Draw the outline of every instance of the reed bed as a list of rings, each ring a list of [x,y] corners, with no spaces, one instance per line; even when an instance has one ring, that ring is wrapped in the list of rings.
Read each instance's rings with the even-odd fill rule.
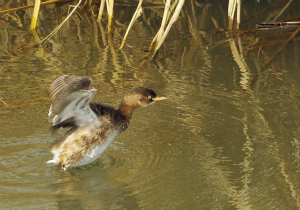
[[[100,30],[103,41],[111,45],[115,31],[113,25],[119,21],[115,19],[114,8],[117,5],[122,5],[130,7],[135,7],[135,12],[131,14],[132,18],[124,34],[120,34],[122,40],[119,46],[118,50],[122,50],[126,45],[127,38],[131,35],[130,32],[146,8],[163,8],[163,12],[160,27],[152,39],[148,49],[142,49],[148,54],[144,57],[154,60],[171,30],[174,24],[181,15],[189,19],[190,31],[194,38],[198,43],[198,45],[206,49],[225,43],[231,39],[240,36],[245,36],[250,33],[254,33],[256,29],[247,31],[239,30],[241,22],[249,21],[249,17],[255,18],[263,12],[267,13],[280,6],[279,13],[269,21],[276,21],[280,16],[289,6],[292,1],[282,1],[276,2],[266,9],[263,9],[255,14],[248,15],[244,20],[241,20],[241,0],[230,0],[228,3],[228,13],[227,28],[222,30],[227,34],[225,39],[215,42],[211,42],[206,46],[203,41],[208,42],[209,37],[205,35],[207,33],[198,29],[197,22],[201,21],[204,23],[210,17],[205,17],[205,6],[210,3],[200,3],[197,1],[173,0],[142,0],[130,1],[100,0],[96,2],[91,0],[85,1],[81,0],[71,1],[65,0],[35,1],[35,4],[24,5],[14,7],[13,1],[7,0],[2,4],[5,9],[9,3],[11,8],[4,10],[0,10],[0,16],[9,15],[13,12],[21,11],[25,11],[30,14],[31,18],[30,31],[34,38],[36,44],[46,44],[68,21],[75,14],[83,19],[88,13],[92,13],[96,21],[93,20],[93,24]],[[45,5],[54,4],[58,3],[64,5],[69,5],[68,14],[65,18],[61,20],[58,26],[41,39],[37,29],[38,16],[40,7],[42,11]],[[203,20],[196,20],[195,8],[203,8]],[[31,7],[35,8],[31,11],[26,9]],[[244,15],[247,8],[243,8]],[[235,18],[237,23],[232,22]],[[182,11],[185,5],[186,10]],[[216,27],[218,24],[215,21]]]
[[[60,2],[64,2],[64,0],[59,1],[55,0],[41,2],[41,0],[36,0],[34,5],[24,6],[9,9],[0,11],[0,15],[6,13],[12,12],[18,10],[27,8],[34,7],[31,19],[30,31],[35,38],[38,44],[43,44],[59,31],[62,26],[66,23],[76,10],[82,11],[84,9],[94,11],[97,6],[98,14],[97,21],[100,22],[104,13],[104,9],[106,5],[107,17],[107,35],[113,33],[114,17],[114,10],[115,0],[101,0],[99,5],[93,4],[92,0],[86,1],[78,0],[75,6],[71,5],[71,10],[69,14],[52,32],[47,35],[44,39],[40,40],[36,31],[36,27],[40,8],[41,5]],[[156,55],[157,55],[160,48],[164,42],[166,38],[169,33],[172,26],[177,20],[184,4],[186,0],[166,0],[165,5],[164,14],[161,26],[155,37],[153,39],[151,44],[150,44],[148,57],[150,55],[153,48],[153,54],[152,59],[155,59]],[[139,0],[135,13],[133,15],[130,23],[119,48],[121,50],[124,46],[125,42],[130,30],[142,12],[143,4],[144,0]],[[164,4],[164,1],[150,1],[145,0],[146,5],[153,4]]]

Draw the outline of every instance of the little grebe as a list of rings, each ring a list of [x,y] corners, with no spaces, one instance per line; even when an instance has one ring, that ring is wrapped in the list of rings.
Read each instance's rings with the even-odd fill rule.
[[[113,141],[115,137],[125,130],[128,126],[134,109],[140,107],[144,107],[154,103],[154,102],[167,99],[164,97],[157,97],[155,92],[150,89],[142,87],[138,87],[125,94],[120,104],[118,109],[101,104],[90,102],[97,90],[91,86],[92,80],[90,77],[83,77],[64,75],[56,79],[49,88],[49,95],[52,101],[49,112],[49,120],[52,125],[51,129],[55,131],[62,127],[64,128],[69,127],[70,129],[64,136],[52,143],[50,149],[54,156],[53,159],[46,162],[61,166],[64,170],[71,168],[88,164],[92,162],[100,156],[109,146]]]

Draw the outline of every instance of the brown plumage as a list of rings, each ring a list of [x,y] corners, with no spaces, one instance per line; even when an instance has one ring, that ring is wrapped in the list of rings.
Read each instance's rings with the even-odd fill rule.
[[[128,126],[134,109],[140,107],[144,107],[157,101],[167,99],[164,97],[157,97],[154,91],[150,89],[142,87],[135,88],[129,92],[125,94],[118,109],[108,106],[96,103],[90,103],[97,90],[91,87],[92,79],[89,77],[82,77],[65,75],[56,79],[49,88],[49,96],[52,101],[49,112],[49,120],[52,125],[51,129],[55,131],[60,128],[65,128],[69,127],[70,129],[63,137],[57,140],[51,145],[50,149],[54,156],[48,163],[52,163],[60,166],[65,170],[69,168],[85,165],[90,163],[99,157],[113,141],[116,136],[125,130]]]

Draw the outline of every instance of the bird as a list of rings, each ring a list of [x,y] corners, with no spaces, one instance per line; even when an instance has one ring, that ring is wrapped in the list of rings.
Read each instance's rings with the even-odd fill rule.
[[[48,113],[49,121],[51,124],[51,130],[54,132],[61,128],[68,128],[67,133],[50,145],[50,150],[54,157],[46,162],[59,166],[65,171],[70,168],[80,167],[91,163],[95,160],[110,146],[114,139],[128,127],[134,110],[139,107],[145,107],[155,103],[154,102],[166,100],[166,97],[158,97],[155,92],[151,89],[143,87],[137,87],[124,94],[119,106],[117,109],[110,106],[99,103],[91,102],[98,89],[91,87],[92,82],[92,78],[87,76],[63,75],[54,80],[48,90],[48,94],[52,102]]]

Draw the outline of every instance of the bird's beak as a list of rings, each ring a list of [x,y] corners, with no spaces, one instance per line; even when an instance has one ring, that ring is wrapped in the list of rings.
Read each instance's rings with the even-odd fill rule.
[[[156,101],[160,101],[165,100],[168,98],[166,97],[156,97],[151,99],[156,102]]]

